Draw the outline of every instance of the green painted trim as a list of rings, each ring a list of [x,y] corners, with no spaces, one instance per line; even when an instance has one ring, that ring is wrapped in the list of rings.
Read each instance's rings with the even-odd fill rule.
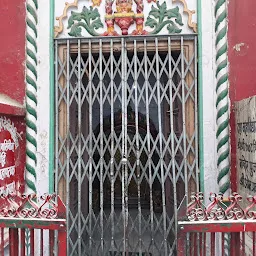
[[[204,184],[204,141],[203,120],[203,74],[202,53],[202,13],[201,0],[197,0],[197,16],[198,22],[197,20],[198,26],[198,90],[199,120],[199,159],[200,179],[200,191],[204,193],[205,189]]]
[[[216,63],[217,67],[215,76],[217,81],[216,88],[217,100],[216,98],[217,120],[217,130],[216,134],[217,140],[217,154],[218,158],[217,162],[218,172],[218,177],[219,191],[224,194],[229,195],[230,179],[230,175],[229,171],[230,165],[230,161],[229,126],[229,97],[228,92],[229,85],[228,74],[227,37],[227,0],[216,0],[215,7],[215,29],[216,39],[215,43],[216,49]]]
[[[38,35],[37,31],[38,21],[37,13],[38,9],[38,5],[37,0],[26,0],[26,65],[26,128],[26,170],[25,174],[26,188],[26,193],[36,193],[36,182],[37,176],[36,174],[37,158],[36,154],[37,150],[37,126],[36,122],[37,118],[37,59],[37,43]]]
[[[50,68],[50,79],[49,83],[50,87],[50,110],[49,137],[49,188],[49,193],[53,193],[54,191],[54,147],[55,143],[53,143],[54,141],[54,16],[55,4],[55,0],[50,0],[50,32],[49,30],[50,36],[49,48],[50,54],[49,62]]]

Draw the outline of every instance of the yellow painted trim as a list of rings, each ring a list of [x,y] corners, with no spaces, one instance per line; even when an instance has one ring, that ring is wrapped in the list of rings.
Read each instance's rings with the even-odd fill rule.
[[[119,17],[117,18],[121,17],[119,18],[126,17],[134,17],[135,13],[134,15],[134,12],[130,12],[128,13],[114,13],[113,16],[115,17]]]
[[[77,7],[78,5],[78,1],[80,0],[74,0],[74,2],[70,3],[66,2],[65,5],[63,12],[63,14],[61,16],[57,17],[56,18],[57,21],[59,21],[59,26],[55,26],[54,29],[54,34],[55,38],[62,32],[64,27],[63,24],[63,19],[67,17],[67,12],[70,7]]]
[[[142,13],[137,14],[133,15],[137,18],[143,18],[144,16],[144,14]]]
[[[192,29],[196,34],[197,32],[197,25],[196,23],[192,21],[192,18],[193,14],[197,13],[194,11],[196,10],[190,10],[188,9],[186,0],[172,0],[173,4],[175,2],[180,2],[182,3],[184,8],[183,13],[186,13],[188,16],[188,27]]]

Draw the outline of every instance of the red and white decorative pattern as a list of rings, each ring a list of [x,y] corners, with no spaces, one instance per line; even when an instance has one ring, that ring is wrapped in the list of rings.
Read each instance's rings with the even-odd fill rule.
[[[14,194],[4,195],[0,196],[0,217],[5,217],[28,218],[40,218],[53,219],[57,218],[58,214],[58,206],[55,202],[56,195],[44,195],[39,197],[35,194],[23,195],[19,196]]]
[[[243,200],[242,196],[235,192],[226,199],[224,199],[222,194],[218,194],[212,193],[210,195],[210,199],[211,203],[206,206],[203,204],[204,200],[204,197],[202,193],[198,193],[191,196],[191,202],[187,208],[187,214],[188,220],[193,221],[221,220],[256,220],[256,211],[254,210],[256,205],[256,195],[252,196],[248,196],[246,199],[246,206],[244,207],[245,202],[242,202]]]

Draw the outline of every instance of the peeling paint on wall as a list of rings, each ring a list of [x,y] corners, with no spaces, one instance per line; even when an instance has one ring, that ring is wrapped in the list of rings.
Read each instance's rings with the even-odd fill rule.
[[[245,45],[245,43],[241,43],[237,44],[232,48],[237,51],[241,51],[241,47]]]

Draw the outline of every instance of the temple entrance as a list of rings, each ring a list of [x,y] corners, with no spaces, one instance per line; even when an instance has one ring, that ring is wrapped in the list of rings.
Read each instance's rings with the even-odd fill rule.
[[[178,208],[185,195],[197,190],[198,185],[197,168],[197,116],[195,39],[182,37],[178,38],[165,37],[152,39],[146,37],[133,40],[123,38],[68,41],[64,42],[56,40],[57,58],[56,91],[57,140],[56,157],[56,189],[66,203],[68,211],[68,231],[69,255],[174,255],[176,246],[175,241],[177,230],[177,216]]]
[[[136,128],[136,114],[134,110],[131,106],[127,106],[127,140],[128,156],[123,158],[121,143],[117,148],[112,158],[110,149],[104,155],[104,161],[108,163],[112,161],[116,163],[113,167],[113,175],[117,174],[116,180],[114,186],[115,195],[114,198],[114,204],[116,209],[122,209],[122,200],[123,196],[122,189],[122,176],[120,172],[124,165],[128,165],[127,176],[131,178],[125,186],[127,187],[128,207],[131,209],[138,208],[138,193],[140,193],[140,207],[150,209],[150,188],[145,178],[143,176],[138,187],[138,180],[141,176],[142,169],[140,168],[146,165],[148,157],[145,151],[139,152],[139,148],[136,148],[136,136],[138,136],[144,140],[147,133],[146,116],[140,112],[137,113],[140,123]],[[114,115],[114,132],[118,137],[122,136],[122,114],[120,108]],[[104,208],[111,208],[111,180],[106,180],[104,188]],[[103,121],[104,132],[104,136],[106,136],[107,140],[110,139],[111,133],[111,116],[106,116]],[[94,186],[95,191],[100,191],[100,182],[95,182]],[[95,162],[100,161],[100,154],[94,155]],[[100,203],[95,200],[98,207],[95,207],[95,211],[100,210]],[[156,137],[156,132],[153,122],[150,127],[154,127],[152,132]],[[99,124],[95,131],[97,135],[99,131]],[[139,154],[139,162],[137,161]],[[98,194],[96,198],[100,198]],[[135,180],[133,176],[136,176]]]

